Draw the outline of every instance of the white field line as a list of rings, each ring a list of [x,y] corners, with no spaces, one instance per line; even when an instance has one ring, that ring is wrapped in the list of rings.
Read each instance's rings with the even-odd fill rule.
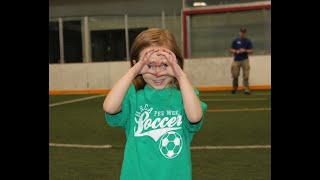
[[[49,104],[49,107],[51,107],[67,104],[83,101],[96,98],[106,96],[105,94],[101,94],[103,95],[99,95],[87,97],[75,99],[61,102]],[[212,101],[210,102],[215,101],[259,101],[268,100],[268,98],[233,98],[231,99],[200,99],[203,101]]]
[[[262,101],[269,100],[269,98],[238,98],[222,99],[212,99],[200,98],[201,101],[210,102],[219,102],[234,101],[232,102],[237,101]]]
[[[200,96],[203,97],[210,97],[223,96],[227,96],[231,97],[229,96],[235,96],[236,98],[237,94],[230,94],[232,93],[228,94],[201,94],[200,92]],[[271,94],[266,94],[268,93],[264,94],[263,93],[259,94],[253,94],[249,95],[250,97],[259,96],[271,96]],[[241,93],[241,96],[249,96],[247,95],[242,95]]]
[[[233,146],[229,145],[231,146],[192,146],[191,148],[192,150],[196,150],[211,149],[209,150],[214,149],[267,149],[271,148],[271,145],[240,145],[236,146],[232,145]]]
[[[243,108],[239,109],[208,109],[207,112],[242,112],[257,111],[269,111],[272,109],[270,108]]]
[[[102,149],[100,148],[105,149],[112,148],[112,145],[90,145],[74,144],[63,144],[53,143],[49,143],[49,146],[52,147],[67,147],[82,148],[87,148]]]
[[[49,107],[52,107],[61,105],[73,103],[87,100],[96,98],[104,96],[106,96],[104,93],[103,95],[99,95],[87,97],[75,99],[61,102],[50,104],[49,103]]]
[[[216,149],[267,149],[271,148],[271,145],[238,145],[220,146],[212,146],[207,145],[203,146],[193,146],[192,145],[191,150],[202,150],[207,149],[211,150]],[[53,143],[49,143],[49,146],[52,147],[65,147],[80,148],[84,148],[103,149],[109,149],[113,148],[113,146],[108,144],[106,145],[92,145],[74,144],[63,144]]]

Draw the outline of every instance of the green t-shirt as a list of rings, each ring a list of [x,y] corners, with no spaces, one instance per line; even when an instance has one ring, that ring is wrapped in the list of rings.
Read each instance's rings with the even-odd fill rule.
[[[169,87],[159,90],[147,85],[142,89],[136,92],[133,84],[131,84],[126,94],[122,103],[122,108],[120,112],[116,114],[111,114],[105,113],[105,119],[110,126],[119,126],[125,128],[126,138],[126,142],[120,180],[192,180],[192,168],[190,150],[190,146],[194,133],[198,131],[201,127],[203,122],[203,116],[201,121],[195,124],[191,124],[188,120],[184,110],[183,102],[181,93],[177,88]],[[206,104],[201,101],[201,106],[204,114],[207,108]],[[199,91],[195,90],[195,94],[199,95]]]

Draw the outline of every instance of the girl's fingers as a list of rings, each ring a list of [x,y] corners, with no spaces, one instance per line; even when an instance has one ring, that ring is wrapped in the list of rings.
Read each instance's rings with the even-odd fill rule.
[[[157,74],[157,76],[167,75],[171,76],[175,76],[174,72],[171,66],[174,66],[174,64],[172,59],[174,58],[170,57],[171,56],[168,51],[164,51],[164,49],[161,49],[160,54],[161,52],[161,56],[165,57],[164,58],[158,61],[157,64],[159,66],[160,70]]]
[[[179,69],[181,70],[181,68],[176,68],[177,64],[178,66],[176,57],[174,53],[168,49],[164,48],[147,48],[142,51],[141,63],[144,67],[141,67],[141,74],[148,73],[158,76],[167,75],[174,76],[178,73],[179,75]],[[151,56],[153,55],[155,55],[153,59],[153,56],[151,60]]]
[[[169,65],[167,72],[168,70],[168,74],[172,74],[176,77],[177,77],[184,73],[183,72],[181,68],[178,64],[176,58],[176,56],[170,51],[165,49],[163,53],[166,57],[168,60],[168,62],[170,66]]]
[[[171,51],[169,49],[163,48],[162,51],[165,52],[170,55],[170,59],[169,59],[172,63],[172,61],[176,63],[177,63],[177,60],[175,54]]]
[[[173,71],[171,67],[166,68],[168,69],[158,72],[157,76],[165,76],[163,75],[175,77],[175,73]]]
[[[165,56],[165,58],[167,61],[169,65],[173,65],[173,63],[172,58],[171,58],[169,53],[164,51],[164,52],[161,53]]]
[[[154,66],[156,62],[153,60],[149,58],[153,55],[153,54],[157,52],[156,48],[155,50],[149,51],[149,54],[146,55],[145,60],[146,64],[145,62],[145,71],[142,73],[149,73],[154,75],[156,74],[155,67],[156,66]]]
[[[149,68],[145,65],[146,66],[143,66],[140,72],[140,74],[144,74],[148,69]]]
[[[147,48],[143,50],[142,50],[140,54],[142,56],[139,57],[139,61],[144,59],[145,56],[147,52],[148,48]]]
[[[154,48],[145,48],[141,53],[142,55],[140,59],[140,60],[144,61],[146,59],[146,55],[147,57],[150,53],[150,52],[154,51]]]
[[[153,48],[150,49],[149,47],[148,50],[147,48],[145,52],[144,50],[143,59],[140,60],[140,62],[142,66],[140,72],[140,74],[143,74],[151,70],[150,69],[148,66],[148,62],[151,55],[153,54],[154,50]]]
[[[144,61],[142,62],[146,62],[149,58],[153,51],[153,49],[150,50],[145,52],[145,53],[142,60]]]
[[[148,52],[144,58],[144,62],[153,63],[154,61],[154,59],[150,59],[150,57],[155,53],[159,51],[157,49],[153,49],[149,51]]]
[[[156,74],[156,76],[162,76],[169,75],[166,69],[165,71],[161,71]]]
[[[158,50],[157,54],[156,52],[157,60],[155,63],[156,63],[156,66],[160,66],[164,61],[165,59],[166,61],[166,57]]]

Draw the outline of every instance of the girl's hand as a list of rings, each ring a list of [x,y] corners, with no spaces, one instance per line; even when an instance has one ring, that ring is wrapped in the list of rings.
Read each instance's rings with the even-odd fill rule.
[[[153,69],[151,69],[150,63],[153,63],[151,62],[150,61],[150,57],[155,53],[159,51],[158,49],[154,48],[145,48],[141,53],[142,55],[139,61],[137,62],[134,60],[133,59],[134,65],[132,68],[133,68],[136,75],[148,73],[155,75],[155,73]]]
[[[157,76],[160,76],[167,75],[175,77],[178,79],[183,76],[184,76],[184,72],[183,71],[178,64],[177,61],[175,54],[169,50],[164,48],[161,48],[160,52],[165,58],[160,61],[157,62],[157,65],[159,65],[165,70],[163,70],[158,73],[157,72]],[[163,67],[161,66],[165,66],[165,68]]]

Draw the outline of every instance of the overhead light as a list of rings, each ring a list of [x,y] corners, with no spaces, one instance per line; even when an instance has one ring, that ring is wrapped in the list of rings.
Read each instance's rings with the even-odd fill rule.
[[[207,3],[205,2],[194,2],[193,5],[195,7],[207,6]]]

